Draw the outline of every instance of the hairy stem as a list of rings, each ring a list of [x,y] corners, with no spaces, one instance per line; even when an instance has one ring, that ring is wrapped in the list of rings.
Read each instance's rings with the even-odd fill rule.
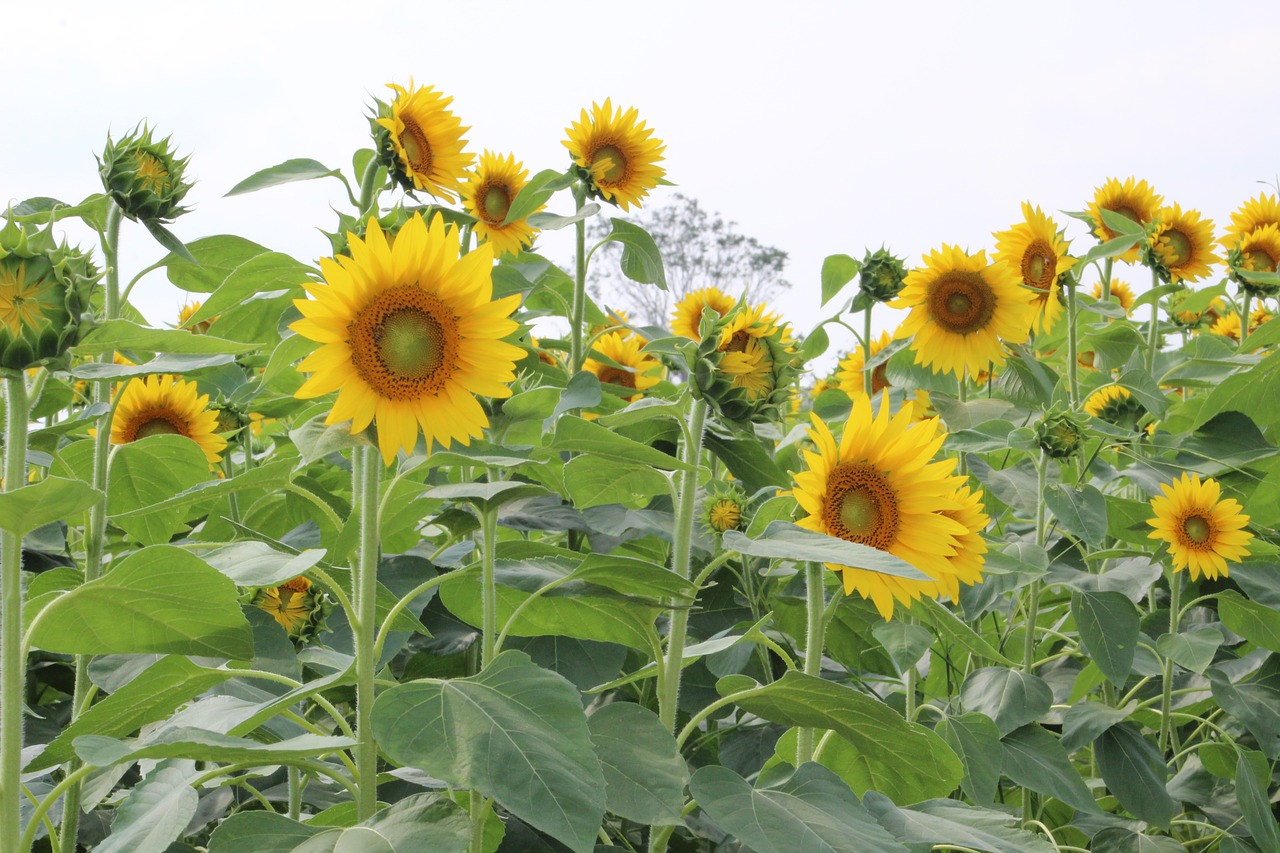
[[[22,536],[18,533],[5,529],[0,531],[0,851],[19,851],[19,805],[22,796],[20,778],[23,737],[23,698],[25,694],[25,661],[22,654],[22,595],[21,582]],[[4,377],[7,420],[5,434],[3,491],[7,493],[24,487],[26,479],[29,406],[24,376],[21,371],[14,371]]]
[[[1167,655],[1163,662],[1162,674],[1161,719],[1158,741],[1158,746],[1162,756],[1168,748],[1171,730],[1171,710],[1173,679],[1173,662]],[[1170,594],[1169,633],[1176,637],[1180,622],[1182,579],[1178,573],[1167,572]]]
[[[808,562],[805,569],[806,593],[806,646],[803,672],[818,678],[821,674],[821,665],[825,631],[824,568],[820,563]],[[797,733],[797,766],[811,760],[813,756],[815,729],[802,726]]]
[[[585,249],[586,239],[586,221],[580,218],[575,224],[575,283],[570,324],[571,345],[570,358],[571,373],[575,374],[582,369],[585,356],[583,347],[586,297],[587,254]],[[586,188],[582,183],[576,183],[573,188],[576,212],[580,213],[585,204]]]
[[[353,489],[359,521],[359,551],[354,567],[353,588],[357,618],[353,624],[357,696],[356,759],[359,796],[357,802],[358,819],[362,821],[371,817],[376,810],[377,794],[377,748],[371,729],[371,716],[375,695],[375,673],[377,662],[375,655],[377,577],[379,546],[379,488],[381,473],[381,462],[374,447],[363,446],[355,449],[353,456]]]

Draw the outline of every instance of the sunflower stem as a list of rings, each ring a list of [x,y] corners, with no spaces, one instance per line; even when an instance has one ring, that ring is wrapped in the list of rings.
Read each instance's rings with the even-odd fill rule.
[[[497,535],[497,509],[487,508],[481,514],[482,542],[482,648],[481,669],[487,667],[492,661],[498,649],[497,608],[497,601],[495,571],[495,555]]]
[[[680,458],[686,467],[680,472],[678,498],[674,523],[672,557],[672,569],[680,578],[689,579],[696,490],[707,408],[704,400],[692,400]],[[688,614],[688,607],[674,607],[670,613],[670,625],[665,665],[661,673],[658,698],[660,720],[667,729],[674,732],[675,728]]]
[[[1036,646],[1035,639],[1041,583],[1039,578],[1030,584],[1025,609],[1026,618],[1023,663],[1023,671],[1030,675],[1034,667]],[[1036,538],[1037,547],[1043,549],[1047,538],[1047,509],[1044,496],[1047,484],[1047,470],[1048,460],[1046,454],[1042,451],[1036,461],[1037,479]]]
[[[120,315],[119,261],[118,256],[120,228],[123,216],[122,208],[113,200],[109,200],[105,234],[102,240],[102,245],[106,267],[105,276],[105,309],[106,319],[117,319]]]
[[[357,617],[353,625],[357,690],[356,758],[358,790],[357,810],[359,821],[373,817],[377,801],[377,748],[371,728],[371,716],[375,695],[375,673],[377,661],[374,655],[376,623],[377,576],[379,544],[379,490],[381,470],[376,447],[360,446],[353,453],[353,492],[357,505],[359,524],[359,546],[353,581],[354,603]]]
[[[1159,298],[1154,298],[1151,304],[1151,311],[1148,328],[1145,367],[1148,373],[1153,373],[1155,357],[1160,344],[1159,325]],[[1156,288],[1159,284],[1158,274],[1153,268],[1152,273],[1152,289]]]
[[[378,157],[374,156],[368,163],[361,178],[358,206],[357,221],[362,224],[374,210],[378,189],[376,180],[379,170]]]
[[[1165,754],[1169,744],[1171,728],[1171,709],[1173,678],[1173,661],[1167,655],[1163,662],[1162,675],[1161,720],[1158,741],[1158,745],[1161,755]],[[1182,584],[1180,575],[1174,572],[1166,572],[1170,590],[1169,632],[1172,637],[1177,635],[1180,622]]]
[[[1100,288],[1100,301],[1107,302],[1110,298],[1110,288],[1112,276],[1114,259],[1109,257],[1105,259],[1103,267]]]
[[[1240,313],[1240,331],[1239,335],[1240,351],[1244,352],[1244,346],[1249,333],[1251,293],[1246,289],[1243,289]]]
[[[583,346],[586,294],[587,255],[585,250],[586,240],[586,221],[580,218],[575,224],[575,283],[570,324],[571,344],[570,361],[571,373],[575,374],[582,369],[585,356]],[[580,213],[585,205],[586,189],[584,183],[579,182],[573,185],[573,192],[575,203],[575,213]]]
[[[20,779],[23,736],[23,698],[25,694],[25,661],[22,654],[22,591],[21,580],[22,536],[13,530],[0,530],[0,670],[0,850],[19,852],[19,805],[23,794]],[[4,376],[7,421],[5,435],[3,492],[11,492],[24,487],[26,482],[29,405],[24,375],[21,371],[14,371]]]
[[[873,372],[868,366],[871,356],[872,312],[875,302],[873,301],[864,309],[863,346],[864,357],[863,362],[863,377],[864,391],[870,398],[873,388]]]
[[[1078,366],[1078,327],[1077,304],[1077,282],[1074,275],[1068,274],[1066,278],[1067,300],[1067,347],[1070,407],[1074,411],[1078,410],[1080,405]]]
[[[820,677],[825,624],[824,567],[819,563],[807,562],[805,572],[807,613],[806,628],[806,646],[803,672],[807,675]],[[797,730],[797,746],[796,767],[813,759],[815,728],[802,727]]]

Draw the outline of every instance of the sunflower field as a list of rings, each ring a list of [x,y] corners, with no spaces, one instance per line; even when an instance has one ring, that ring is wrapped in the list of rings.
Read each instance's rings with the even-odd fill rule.
[[[727,286],[684,294],[665,325],[641,325],[587,290],[599,265],[616,263],[634,288],[668,288],[661,249],[632,215],[667,181],[664,142],[636,109],[604,100],[567,119],[564,160],[535,173],[510,152],[476,151],[447,94],[409,82],[372,104],[369,144],[340,169],[302,158],[265,168],[228,189],[237,196],[297,181],[341,181],[348,207],[313,217],[333,244],[329,257],[298,259],[233,234],[179,239],[200,216],[182,206],[191,184],[177,144],[143,124],[107,140],[79,203],[41,197],[9,202],[0,227],[0,372],[4,382],[3,488],[0,493],[0,853],[522,853],[526,851],[758,851],[762,853],[1280,853],[1280,360],[1269,357],[1280,343],[1280,195],[1243,199],[1225,227],[1135,178],[1104,178],[1071,214],[1026,203],[981,251],[943,243],[910,260],[885,249],[829,256],[807,297],[827,318],[808,330]],[[150,326],[128,298],[142,279],[166,279],[188,303],[172,324]],[[145,269],[121,269],[120,241],[158,241],[168,254]],[[541,233],[574,237],[567,270],[539,251]],[[91,249],[70,245],[66,227],[97,233]],[[850,353],[830,349],[837,328],[858,339]]]

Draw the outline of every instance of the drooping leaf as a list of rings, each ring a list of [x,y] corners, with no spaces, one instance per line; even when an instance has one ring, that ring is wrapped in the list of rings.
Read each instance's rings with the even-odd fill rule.
[[[821,300],[824,305],[835,297],[857,275],[861,268],[861,263],[847,254],[836,254],[828,256],[824,259],[821,271]]]
[[[227,763],[254,762],[266,765],[291,760],[311,759],[355,746],[351,738],[305,734],[272,743],[263,743],[249,739],[216,733],[202,729],[175,726],[163,729],[154,736],[136,741],[125,741],[98,735],[86,735],[74,740],[75,752],[84,762],[102,767],[121,762],[149,758],[179,758]]]
[[[239,182],[223,196],[227,197],[244,194],[279,185],[327,177],[337,177],[341,175],[340,170],[332,169],[315,160],[303,158],[294,158],[259,171]]]
[[[1107,788],[1125,808],[1139,818],[1159,827],[1166,828],[1180,809],[1166,791],[1167,773],[1165,761],[1155,746],[1131,723],[1120,723],[1105,730],[1094,742],[1094,755]]]
[[[622,243],[621,269],[626,277],[639,283],[655,285],[664,291],[668,289],[660,250],[652,237],[642,228],[619,218],[611,218],[613,230],[604,241]]]
[[[689,780],[689,772],[672,735],[653,712],[634,703],[614,702],[599,709],[588,718],[588,728],[602,767],[607,786],[606,798],[608,811],[639,823],[661,825],[679,825],[684,802],[683,791]]]
[[[966,794],[977,804],[985,805],[993,802],[1000,778],[1003,753],[999,731],[992,720],[983,714],[971,712],[957,716],[948,717],[939,722],[936,731],[961,759],[964,766],[964,773],[960,783]]]
[[[1005,753],[1001,771],[1015,783],[1038,793],[1054,797],[1079,810],[1097,814],[1100,810],[1080,775],[1073,766],[1059,741],[1050,733],[1033,722],[1002,738]]]
[[[978,712],[984,714],[995,722],[1003,736],[1041,718],[1048,712],[1052,703],[1052,691],[1043,679],[1012,668],[986,667],[973,672],[965,679],[960,692],[961,704],[967,712]]]
[[[166,761],[156,766],[139,785],[130,790],[117,809],[110,835],[93,849],[107,853],[164,853],[179,836],[195,814],[199,798],[195,790],[188,783],[190,765],[183,767],[186,762]]]
[[[26,485],[0,494],[0,527],[20,537],[50,522],[73,518],[91,507],[102,499],[102,494],[83,481],[51,476],[34,484]]]
[[[1140,629],[1140,619],[1137,609],[1127,597],[1118,592],[1073,592],[1071,598],[1071,611],[1079,631],[1081,640],[1090,657],[1116,687],[1124,687],[1131,672]]]
[[[1245,755],[1241,754],[1237,762],[1235,779],[1236,783],[1236,791],[1245,820],[1255,841],[1261,850],[1280,850],[1280,825],[1278,825],[1266,790],[1259,784]]]

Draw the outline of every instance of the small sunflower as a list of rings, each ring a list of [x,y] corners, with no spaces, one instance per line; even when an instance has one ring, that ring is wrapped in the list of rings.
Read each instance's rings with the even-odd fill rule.
[[[217,320],[217,316],[203,320],[192,325],[188,325],[189,320],[201,309],[203,303],[197,299],[185,304],[180,308],[177,320],[177,329],[187,329],[194,334],[206,334],[213,322]]]
[[[379,101],[379,116],[373,120],[384,160],[397,180],[407,189],[423,191],[432,196],[451,201],[463,190],[462,182],[466,171],[471,167],[475,155],[463,151],[467,142],[462,135],[471,128],[461,126],[460,121],[448,108],[453,100],[431,87],[416,87],[411,79],[408,89],[395,84],[387,84],[397,95],[389,106]]]
[[[882,351],[892,342],[892,338],[888,332],[882,332],[879,338],[871,342],[871,351],[869,357],[865,355],[865,347],[859,346],[839,361],[836,377],[839,382],[839,388],[851,397],[866,393],[864,371],[866,363]],[[871,381],[871,392],[874,396],[890,386],[886,374],[887,362],[882,362],[872,370]]]
[[[276,586],[256,589],[251,596],[252,604],[272,616],[291,638],[301,642],[312,639],[326,628],[325,622],[334,605],[326,595],[313,588],[311,581],[303,575]]]
[[[944,244],[941,248],[924,256],[924,266],[911,271],[900,296],[889,307],[912,309],[910,314],[895,333],[896,338],[913,337],[911,347],[915,353],[915,363],[930,366],[935,373],[950,372],[962,380],[966,374],[975,375],[992,363],[1003,366],[1005,358],[1001,340],[1020,344],[1028,339],[1035,310],[1030,294],[1019,286],[1016,273],[1003,263],[988,263],[984,250],[971,256],[958,247]]]
[[[630,403],[640,399],[645,391],[658,384],[664,371],[661,362],[640,350],[645,342],[637,336],[621,332],[611,332],[598,337],[593,346],[594,352],[608,360],[584,359],[583,370],[595,374],[600,382],[624,387],[636,392],[624,398]]]
[[[790,343],[789,327],[775,314],[769,313],[765,304],[748,305],[731,317],[719,335],[718,350],[724,354],[720,365],[721,372],[730,377],[732,386],[744,390],[750,401],[757,402],[770,396],[775,388],[774,355],[766,343],[768,339],[778,337],[783,345]]]
[[[708,483],[706,493],[701,503],[700,520],[703,527],[711,534],[721,534],[729,530],[742,530],[748,501],[744,490],[736,484],[718,480],[713,480]]]
[[[1132,308],[1135,300],[1135,295],[1130,287],[1126,282],[1113,278],[1109,287],[1109,295],[1112,301],[1117,302],[1128,315]],[[1102,282],[1096,282],[1091,291],[1091,295],[1096,299],[1102,299]]]
[[[1243,235],[1228,234],[1221,242],[1228,250],[1227,262],[1230,268],[1230,276],[1254,296],[1274,296],[1280,289],[1276,285],[1252,281],[1239,273],[1243,272],[1276,273],[1280,265],[1280,227],[1274,224],[1268,224]]]
[[[504,222],[513,201],[528,181],[528,171],[510,154],[503,157],[487,150],[480,156],[478,167],[462,190],[462,201],[466,210],[478,220],[474,230],[478,237],[493,243],[496,256],[515,255],[531,244],[538,230],[528,224],[527,219],[520,219],[513,222]]]
[[[708,287],[689,292],[676,303],[673,312],[671,328],[674,335],[701,341],[699,326],[704,308],[710,308],[722,317],[726,316],[733,308],[736,303],[734,299],[715,287]]]
[[[1146,413],[1143,407],[1127,388],[1117,385],[1108,385],[1097,390],[1086,399],[1083,408],[1089,414],[1100,419],[1116,425],[1136,429],[1138,421]]]
[[[793,495],[807,516],[797,522],[798,526],[892,553],[931,577],[933,581],[917,581],[838,564],[826,564],[829,569],[841,573],[846,595],[855,591],[872,600],[882,617],[890,619],[896,602],[906,605],[923,595],[933,596],[951,589],[954,580],[970,566],[953,564],[960,550],[959,538],[971,532],[967,525],[945,514],[966,509],[957,498],[963,479],[952,475],[956,460],[932,461],[946,437],[935,418],[914,424],[910,403],[891,418],[886,394],[876,417],[872,416],[870,396],[856,397],[839,444],[825,423],[814,414],[809,434],[818,452],[804,451],[807,469],[794,475]]]
[[[1183,211],[1178,204],[1161,209],[1157,216],[1157,224],[1150,240],[1152,254],[1171,282],[1195,281],[1209,274],[1210,266],[1221,262],[1212,249],[1215,243],[1213,221],[1202,218],[1196,210]]]
[[[125,386],[117,403],[112,423],[110,439],[113,444],[125,444],[154,435],[175,434],[186,436],[198,444],[211,464],[219,462],[227,441],[217,433],[218,413],[208,407],[209,396],[198,394],[196,384],[167,375],[151,375],[144,379],[135,377]]]
[[[1240,339],[1240,330],[1241,326],[1239,313],[1229,312],[1218,317],[1212,324],[1209,330],[1211,334],[1229,338],[1238,343]]]
[[[828,390],[840,388],[840,383],[837,377],[833,375],[816,379],[808,392],[811,398],[816,398]],[[798,411],[799,397],[792,398],[796,400],[796,411]]]
[[[1231,224],[1227,228],[1228,234],[1242,237],[1268,225],[1280,226],[1280,198],[1274,195],[1260,194],[1242,204],[1231,216]]]
[[[1145,180],[1137,181],[1131,177],[1122,182],[1114,178],[1108,179],[1102,186],[1096,189],[1094,199],[1088,206],[1088,212],[1094,224],[1094,234],[1104,242],[1120,236],[1103,222],[1101,213],[1103,209],[1118,213],[1135,222],[1145,225],[1153,221],[1163,202],[1163,197],[1155,193],[1153,189]],[[1135,246],[1120,256],[1120,260],[1132,263],[1138,259],[1139,249]]]
[[[294,300],[303,317],[289,327],[322,346],[300,363],[299,370],[312,374],[294,396],[308,399],[339,392],[326,423],[349,421],[354,435],[376,420],[378,445],[385,463],[390,464],[399,448],[411,453],[421,428],[429,450],[434,440],[447,449],[454,440],[466,445],[488,426],[488,418],[475,396],[508,397],[516,363],[525,351],[501,339],[518,329],[510,315],[521,301],[518,294],[492,301],[492,249],[487,243],[461,256],[459,234],[437,215],[429,227],[417,213],[401,228],[391,246],[377,221],[371,217],[364,240],[349,232],[350,256],[320,259],[324,283],[303,283],[311,298]]]
[[[594,194],[627,210],[634,204],[638,206],[652,188],[658,185],[665,175],[665,169],[656,164],[663,159],[664,145],[643,122],[637,122],[638,112],[635,108],[614,110],[609,98],[601,105],[593,103],[590,113],[584,108],[579,120],[565,131],[568,137],[562,144],[568,149],[583,178]]]
[[[1022,206],[1024,221],[1005,231],[993,234],[996,240],[996,261],[1007,264],[1019,278],[1021,284],[1037,291],[1034,295],[1036,310],[1034,329],[1039,334],[1050,332],[1064,311],[1059,296],[1058,276],[1071,269],[1076,261],[1066,255],[1068,247],[1053,219],[1045,215],[1040,208],[1024,202]]]
[[[1220,484],[1212,478],[1201,481],[1199,475],[1184,472],[1179,479],[1161,486],[1163,495],[1152,498],[1150,503],[1155,516],[1146,522],[1155,529],[1148,538],[1167,541],[1175,572],[1188,569],[1193,582],[1202,574],[1211,580],[1228,574],[1227,561],[1237,562],[1249,554],[1248,544],[1254,535],[1245,529],[1250,517],[1241,513],[1242,507],[1235,499],[1222,499]]]

